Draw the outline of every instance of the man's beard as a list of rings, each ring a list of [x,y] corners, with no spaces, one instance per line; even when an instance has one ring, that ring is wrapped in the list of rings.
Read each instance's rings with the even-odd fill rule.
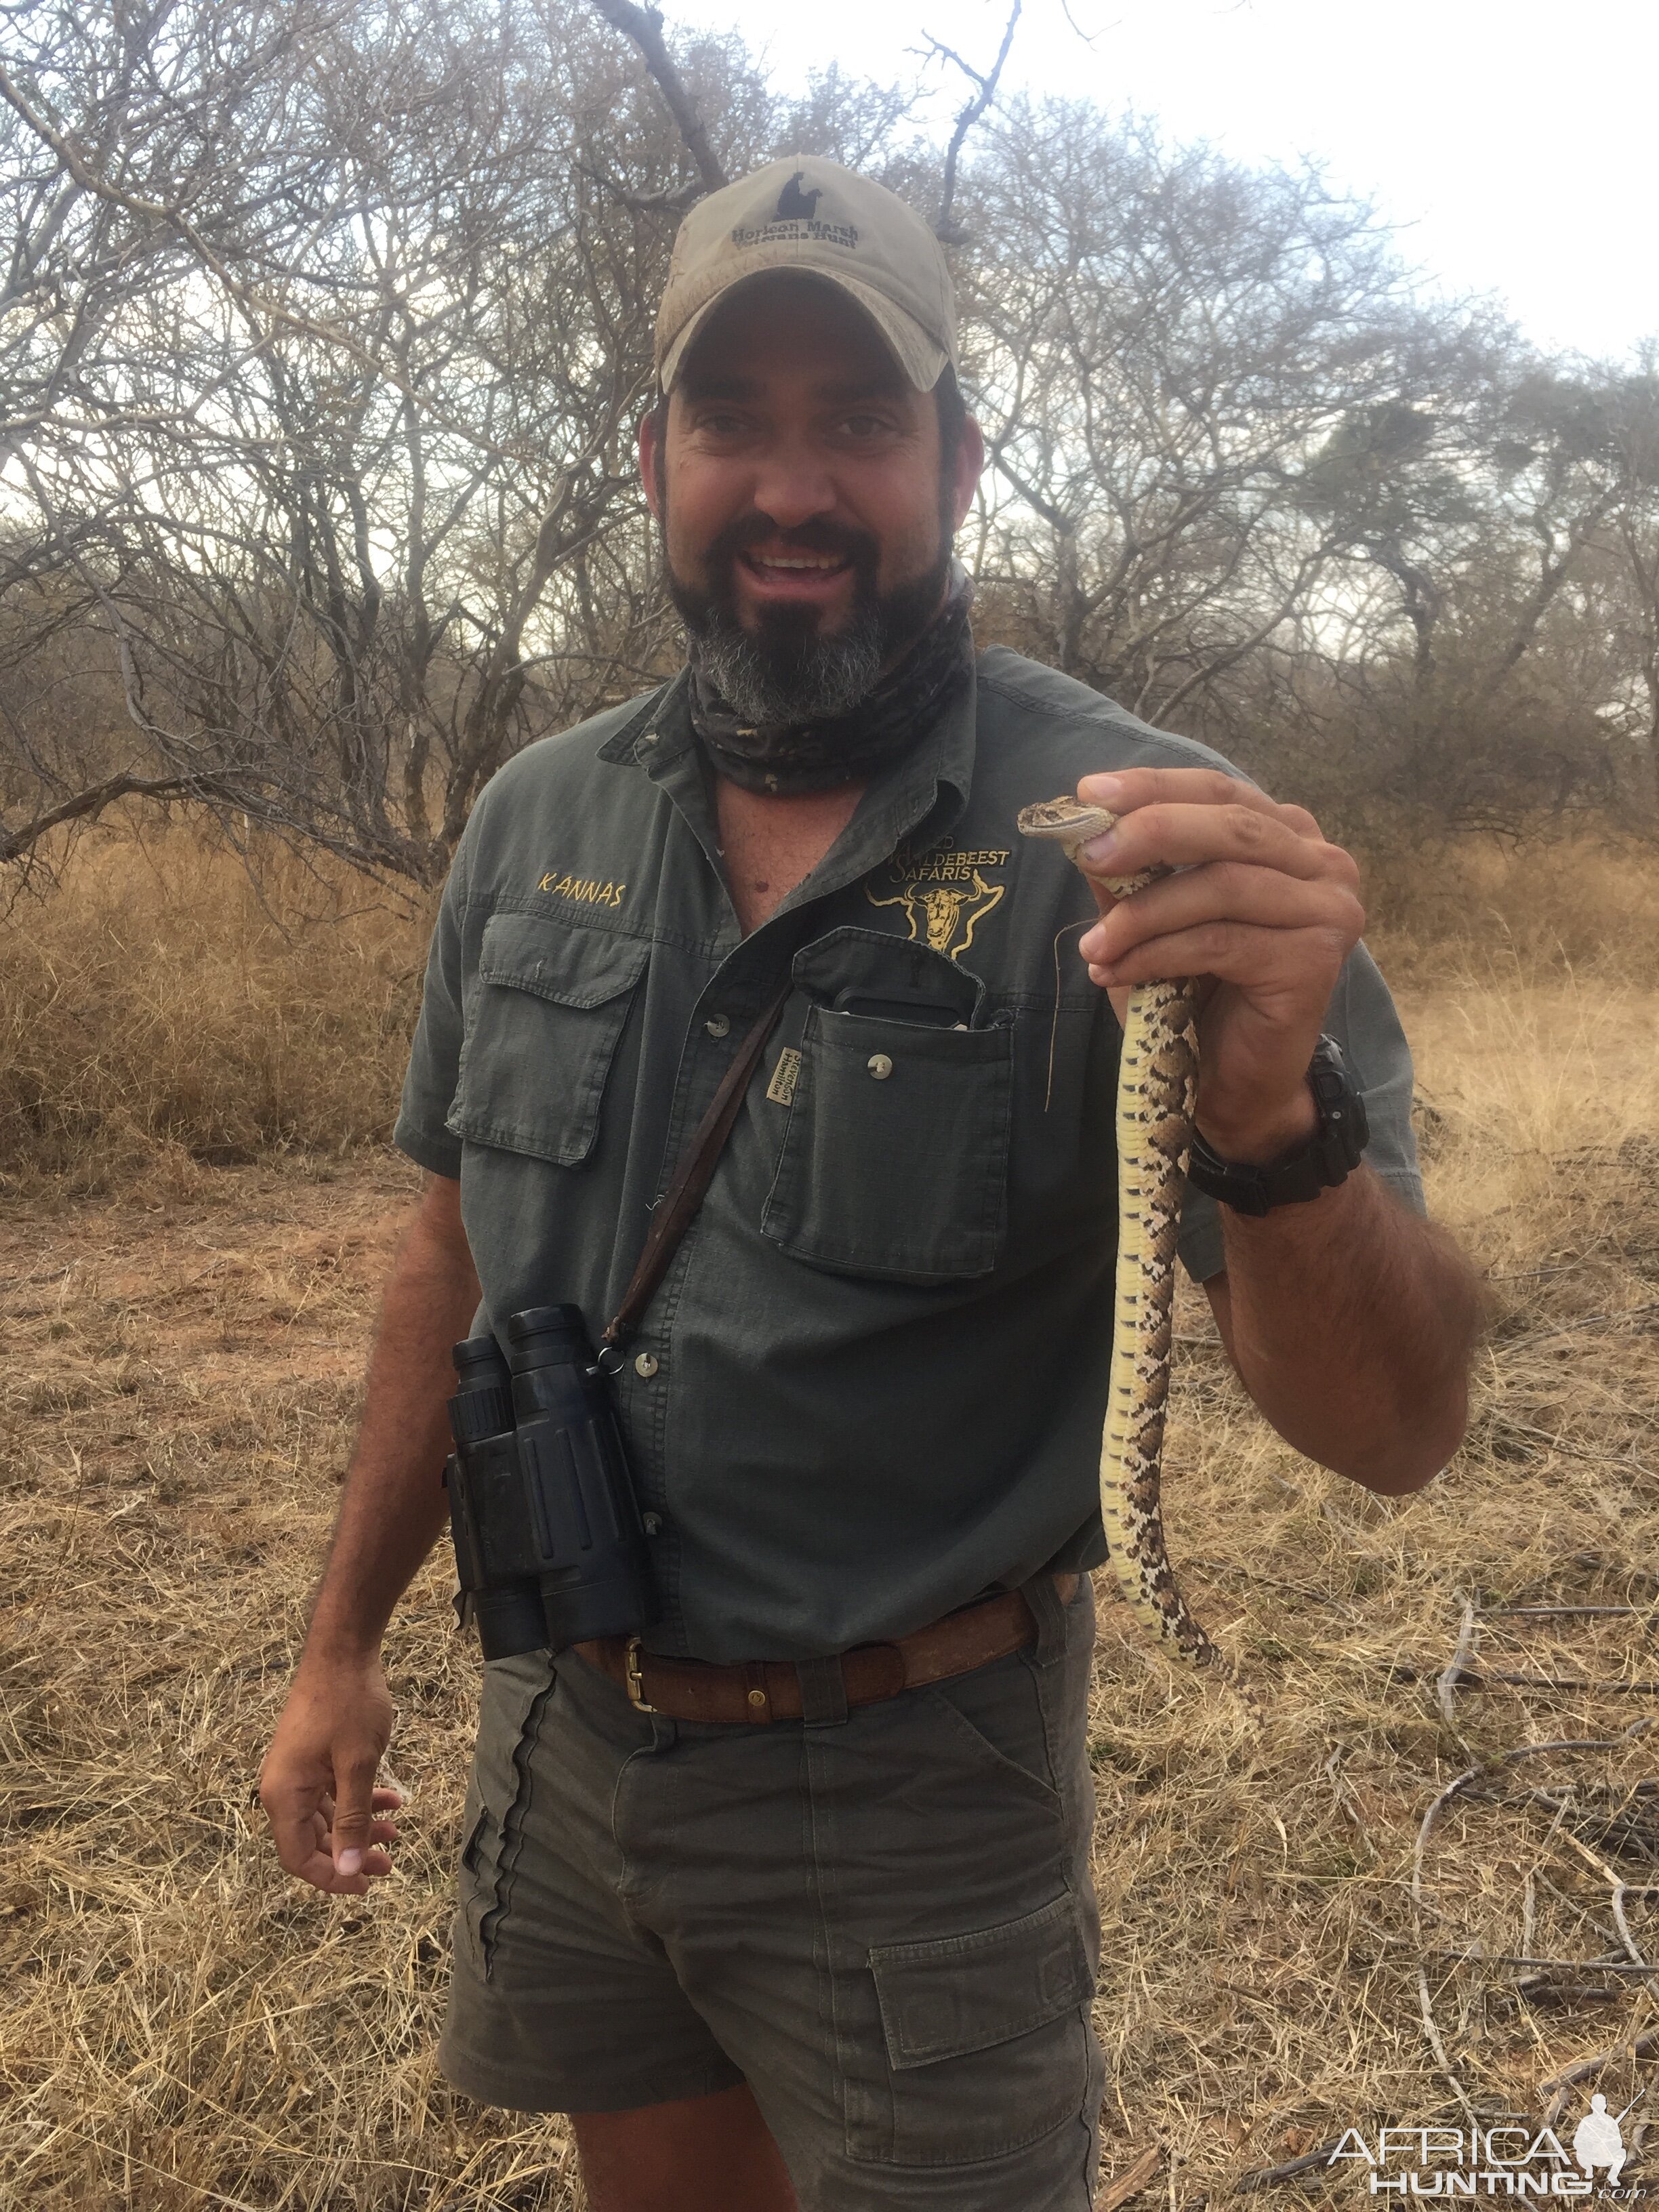
[[[939,610],[951,563],[951,538],[944,529],[936,561],[921,576],[883,593],[877,586],[878,548],[872,536],[824,520],[809,521],[795,531],[783,532],[757,512],[725,528],[707,548],[702,565],[713,582],[706,588],[688,585],[668,568],[670,593],[685,623],[700,671],[737,717],[760,728],[795,726],[840,719],[854,710],[874,689],[882,674],[926,630]],[[736,562],[746,547],[768,539],[797,550],[840,555],[852,564],[853,604],[845,623],[829,634],[821,633],[818,608],[781,606],[764,608],[753,631],[742,626],[736,604]]]

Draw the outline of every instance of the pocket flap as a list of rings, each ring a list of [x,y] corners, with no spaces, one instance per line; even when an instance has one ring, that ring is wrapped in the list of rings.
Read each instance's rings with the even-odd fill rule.
[[[1091,1978],[1075,1898],[1067,1893],[1030,1915],[988,1929],[941,1939],[871,1948],[869,1960],[877,1988],[890,2061],[895,2069],[917,2067],[1006,2042],[1048,2023],[1085,2002],[1091,1994]]]
[[[795,956],[791,971],[794,985],[819,1005],[830,1006],[839,993],[850,991],[878,997],[897,988],[949,1008],[963,1025],[971,1025],[979,1018],[987,991],[981,980],[927,944],[907,941],[883,933],[844,925],[809,943]]]
[[[633,988],[644,970],[650,948],[645,942],[583,928],[571,928],[534,914],[498,910],[484,927],[477,971],[483,981],[520,989],[572,1008],[588,1009],[601,1006]]]
[[[470,994],[457,1092],[446,1126],[462,1139],[574,1167],[584,1165],[598,1144],[601,1102],[649,955],[648,943],[579,927],[572,928],[541,915],[506,909],[488,919],[480,951],[480,988]]]

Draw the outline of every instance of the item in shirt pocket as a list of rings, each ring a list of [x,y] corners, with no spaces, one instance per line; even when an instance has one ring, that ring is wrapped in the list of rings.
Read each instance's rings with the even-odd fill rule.
[[[866,1018],[909,1023],[927,1028],[965,1030],[968,1026],[955,1006],[900,989],[884,996],[851,989],[843,989],[835,996],[831,1011]]]

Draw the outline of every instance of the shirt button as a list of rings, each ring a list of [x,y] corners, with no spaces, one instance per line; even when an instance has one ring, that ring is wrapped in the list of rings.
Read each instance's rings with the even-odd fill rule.
[[[661,1516],[656,1513],[647,1511],[642,1516],[642,1526],[647,1537],[656,1537],[660,1532],[663,1525]]]
[[[716,1014],[707,1020],[704,1026],[708,1036],[715,1039],[722,1039],[729,1034],[732,1026],[730,1017],[725,1014]]]
[[[643,1379],[649,1380],[659,1372],[659,1363],[656,1356],[647,1352],[642,1352],[636,1356],[634,1364],[637,1375]]]
[[[874,1079],[884,1080],[890,1077],[893,1071],[894,1062],[889,1055],[878,1053],[871,1056],[866,1064],[869,1073]]]

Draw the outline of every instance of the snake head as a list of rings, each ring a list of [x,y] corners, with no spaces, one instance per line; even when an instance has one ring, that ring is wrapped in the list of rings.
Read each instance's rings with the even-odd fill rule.
[[[1073,796],[1064,795],[1050,800],[1035,803],[1022,809],[1017,817],[1017,828],[1022,836],[1060,843],[1067,859],[1076,862],[1083,845],[1114,828],[1117,817],[1102,807],[1085,805]]]

